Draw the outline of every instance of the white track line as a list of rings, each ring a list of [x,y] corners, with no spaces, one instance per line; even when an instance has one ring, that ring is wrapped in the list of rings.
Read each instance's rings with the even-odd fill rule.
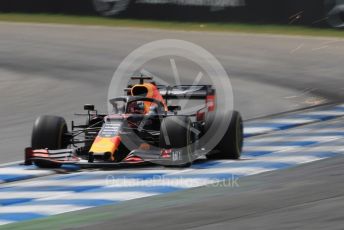
[[[4,167],[18,165],[23,163],[23,160],[19,160],[21,161],[15,161],[6,163],[0,164],[0,167]]]

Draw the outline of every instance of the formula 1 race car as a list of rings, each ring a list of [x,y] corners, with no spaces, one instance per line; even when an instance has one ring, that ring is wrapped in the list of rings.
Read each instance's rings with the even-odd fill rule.
[[[150,77],[140,76],[142,77],[132,77],[133,82],[139,80],[138,84],[129,85],[125,91],[124,96],[111,99],[110,102],[113,108],[113,112],[109,114],[99,114],[93,105],[83,105],[87,118],[86,124],[76,126],[72,120],[71,131],[68,131],[64,118],[56,116],[41,116],[36,119],[32,132],[31,147],[25,149],[25,164],[29,165],[33,163],[39,167],[46,168],[57,168],[64,164],[71,164],[83,167],[112,167],[128,165],[155,164],[167,166],[185,167],[190,165],[194,160],[205,156],[210,159],[239,159],[243,143],[243,122],[239,112],[233,111],[226,119],[231,119],[228,127],[221,140],[217,140],[217,145],[211,149],[205,149],[207,140],[201,141],[203,136],[208,130],[211,124],[215,122],[215,102],[216,90],[210,85],[186,85],[170,86],[156,85]],[[169,105],[169,102],[174,99],[182,100],[187,99],[195,99],[202,100],[202,107],[192,114],[182,115],[180,105]]]

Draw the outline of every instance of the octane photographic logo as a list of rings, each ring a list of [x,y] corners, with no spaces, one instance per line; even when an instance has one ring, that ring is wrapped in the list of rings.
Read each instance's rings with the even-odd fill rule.
[[[191,188],[203,186],[208,187],[220,187],[233,188],[240,187],[239,181],[240,177],[234,174],[230,174],[225,176],[227,177],[214,179],[204,178],[197,179],[191,178],[186,178],[182,176],[177,176],[171,177],[163,175],[155,175],[151,178],[140,179],[140,178],[125,177],[125,176],[121,177],[114,175],[107,175],[105,181],[105,185],[109,187],[159,187],[164,186],[180,188]]]
[[[166,80],[158,76],[154,76],[154,81],[157,85],[170,85],[170,86],[183,84],[183,76],[179,75],[178,65],[175,60],[176,57],[188,60],[196,64],[199,68],[199,73],[194,77],[192,86],[197,86],[206,75],[209,83],[216,90],[215,103],[215,111],[213,115],[211,124],[208,124],[207,131],[200,137],[198,142],[192,142],[188,141],[186,146],[178,150],[181,154],[184,150],[189,153],[191,152],[197,155],[199,149],[204,155],[204,151],[209,151],[215,147],[226,133],[230,123],[233,109],[233,95],[231,83],[227,73],[219,61],[213,55],[203,48],[193,43],[181,40],[166,39],[151,42],[147,44],[143,45],[132,52],[120,63],[114,74],[108,90],[108,100],[118,97],[126,95],[123,90],[126,89],[131,77],[139,75],[136,73],[142,73],[145,75],[153,75],[144,69],[149,61],[161,58],[165,60],[169,59],[169,64],[173,74],[168,80],[174,82],[173,84],[168,84]],[[187,105],[188,99],[183,97],[179,102],[181,109],[180,114],[191,114],[197,110],[200,106],[191,107]],[[130,138],[121,139],[126,147],[130,150],[137,148],[137,142]],[[108,102],[108,110],[109,114],[113,113],[113,105]],[[192,133],[198,135],[199,131],[192,127],[188,127]],[[172,139],[162,129],[165,140]],[[159,146],[151,146],[151,150],[160,150]],[[185,125],[180,123],[174,125]],[[142,122],[146,122],[144,118]],[[202,145],[197,147],[200,143]],[[203,105],[205,105],[205,99]]]

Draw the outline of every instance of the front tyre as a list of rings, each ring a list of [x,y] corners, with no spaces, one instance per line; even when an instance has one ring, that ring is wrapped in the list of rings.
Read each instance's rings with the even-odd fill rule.
[[[67,148],[68,144],[68,140],[66,140],[65,135],[68,131],[66,122],[65,122],[64,118],[56,116],[45,115],[37,118],[34,124],[31,141],[31,145],[33,149],[44,149],[46,148],[51,150],[62,149]],[[60,164],[44,162],[37,162],[35,163],[38,167],[47,168],[53,168],[61,166]]]
[[[242,151],[244,135],[243,134],[243,123],[242,118],[239,112],[235,111],[233,111],[230,124],[226,132],[219,143],[218,144],[214,149],[213,152],[209,153],[207,156],[208,159],[239,159]]]
[[[192,152],[191,123],[190,119],[188,117],[180,116],[172,116],[164,118],[161,124],[160,133],[160,148],[165,149],[172,149],[172,162],[170,166],[188,167],[191,166],[192,158],[191,156]]]

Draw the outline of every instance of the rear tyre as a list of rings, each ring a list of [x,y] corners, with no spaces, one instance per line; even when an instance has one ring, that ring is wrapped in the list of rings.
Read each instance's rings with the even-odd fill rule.
[[[242,118],[239,112],[235,111],[232,114],[232,116],[231,121],[227,130],[225,134],[221,140],[218,144],[214,149],[213,153],[208,154],[207,157],[209,159],[239,159],[242,151],[243,143],[243,123]]]
[[[191,153],[192,155],[191,143],[192,145],[191,134],[191,122],[188,117],[180,116],[173,116],[164,118],[161,124],[160,133],[160,148],[165,149],[172,149],[175,156],[171,158],[174,159],[171,165],[166,166],[179,167],[187,167],[191,166],[192,160]]]
[[[63,117],[53,116],[44,115],[37,118],[34,124],[32,134],[31,145],[33,149],[43,149],[47,148],[53,150],[67,148],[68,144],[68,140],[66,140],[65,135],[68,132],[66,123]],[[46,162],[37,162],[35,163],[38,167],[45,168],[53,168],[60,167],[61,164]]]

